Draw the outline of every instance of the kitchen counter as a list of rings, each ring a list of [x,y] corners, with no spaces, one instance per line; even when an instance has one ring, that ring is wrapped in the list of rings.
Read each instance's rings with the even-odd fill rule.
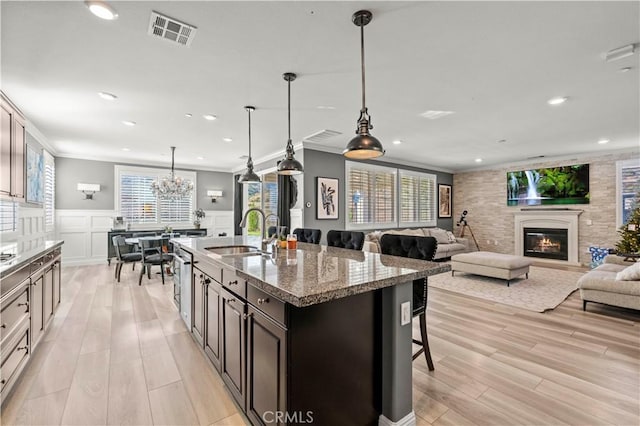
[[[236,245],[248,245],[260,248],[260,239],[248,237],[225,237],[223,238],[180,238],[171,240],[187,250],[201,255],[234,269],[239,277],[246,279],[250,284],[279,299],[298,307],[308,306],[412,281],[416,279],[450,271],[450,266],[445,264],[332,247],[303,243],[298,243],[298,250],[278,249],[267,255],[242,255],[224,256],[212,253],[206,248]]]
[[[62,240],[52,240],[46,241],[43,244],[36,247],[31,247],[27,250],[20,251],[19,248],[18,243],[9,243],[1,246],[1,253],[6,254],[10,253],[16,255],[9,260],[0,263],[0,278],[4,278],[33,260],[49,251],[61,246],[65,242]]]

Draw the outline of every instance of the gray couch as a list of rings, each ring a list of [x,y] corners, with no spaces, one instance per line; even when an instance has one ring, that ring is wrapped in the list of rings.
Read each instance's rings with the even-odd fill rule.
[[[380,252],[380,247],[379,242],[382,235],[387,234],[426,236],[432,236],[438,241],[438,245],[434,260],[448,258],[455,254],[464,253],[469,251],[469,241],[465,238],[460,238],[456,237],[449,231],[433,227],[435,228],[418,228],[398,230],[396,229],[385,231],[377,231],[371,232],[365,235],[364,251],[375,252]]]
[[[610,255],[604,258],[604,263],[584,275],[579,279],[578,284],[580,291],[580,295],[583,301],[583,310],[586,310],[586,306],[587,302],[594,302],[633,309],[640,310],[640,281],[616,281],[616,274],[634,263],[630,262],[625,262],[620,256]]]

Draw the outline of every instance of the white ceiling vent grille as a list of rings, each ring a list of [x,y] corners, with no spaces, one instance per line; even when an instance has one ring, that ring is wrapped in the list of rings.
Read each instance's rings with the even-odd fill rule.
[[[161,14],[155,11],[152,11],[150,19],[149,32],[148,30],[149,35],[177,43],[189,47],[195,35],[197,28],[193,26]]]
[[[342,134],[341,132],[330,130],[325,129],[307,136],[303,138],[303,141],[306,141],[314,143],[320,143],[325,141],[331,138]]]

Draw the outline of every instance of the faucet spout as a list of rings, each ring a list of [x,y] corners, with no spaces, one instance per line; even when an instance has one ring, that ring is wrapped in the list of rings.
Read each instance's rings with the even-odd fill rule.
[[[277,215],[273,214],[266,215],[262,209],[255,207],[246,210],[242,219],[240,223],[240,227],[246,227],[249,213],[254,211],[258,213],[262,216],[262,233],[261,250],[266,251],[269,242],[267,234],[266,223],[267,219],[272,216],[276,217],[278,225],[279,227],[279,218]]]

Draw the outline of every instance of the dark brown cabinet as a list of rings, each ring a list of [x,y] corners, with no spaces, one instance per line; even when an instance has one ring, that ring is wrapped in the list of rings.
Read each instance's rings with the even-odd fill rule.
[[[241,407],[245,407],[245,355],[246,351],[245,332],[245,309],[246,303],[236,295],[222,288],[221,295],[221,306],[220,319],[222,328],[221,349],[222,354],[221,361],[221,371],[222,377],[233,396]]]
[[[0,144],[0,196],[16,198],[21,201],[24,200],[25,188],[25,147],[26,141],[25,120],[15,106],[2,94],[0,102],[0,123],[1,127]]]
[[[205,352],[218,371],[220,368],[220,318],[221,292],[221,285],[211,278],[205,288],[205,300],[206,304],[205,321],[206,321],[204,346]]]
[[[286,337],[286,330],[270,319],[253,306],[249,305],[247,316],[247,348],[246,352],[247,380],[246,412],[253,425],[263,425],[267,420],[271,424],[283,424],[275,418],[275,413],[286,413],[286,356],[287,352]]]

